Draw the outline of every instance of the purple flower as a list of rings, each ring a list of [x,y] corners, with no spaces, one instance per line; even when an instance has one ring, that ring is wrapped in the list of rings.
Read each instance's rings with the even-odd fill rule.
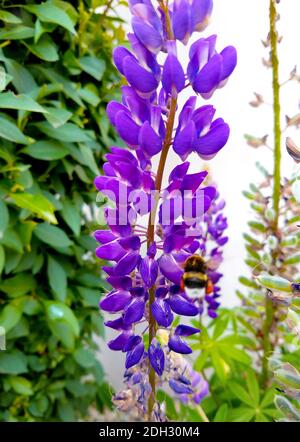
[[[164,353],[160,345],[161,344],[155,343],[157,344],[151,344],[148,351],[149,357],[150,362],[156,373],[160,376],[161,376],[164,370],[165,358]]]
[[[222,248],[227,241],[225,234],[227,222],[222,212],[224,205],[218,198],[215,186],[207,185],[207,172],[188,173],[189,164],[186,160],[193,151],[205,160],[210,160],[224,147],[229,137],[229,126],[220,118],[215,118],[216,111],[212,105],[197,105],[197,96],[188,98],[177,117],[179,94],[190,85],[195,92],[205,99],[209,98],[217,88],[223,87],[236,65],[236,51],[231,45],[218,54],[215,49],[216,37],[201,38],[190,46],[188,69],[183,68],[177,49],[178,41],[187,44],[193,32],[200,32],[207,26],[213,7],[213,0],[180,0],[156,5],[150,0],[128,0],[132,18],[132,32],[128,34],[129,48],[121,46],[114,49],[113,58],[116,67],[128,83],[122,87],[122,101],[111,101],[107,107],[108,118],[126,147],[111,147],[105,157],[102,175],[95,178],[95,186],[108,202],[102,211],[108,229],[95,231],[94,237],[99,244],[96,250],[97,257],[108,262],[102,268],[112,289],[100,302],[100,309],[115,317],[107,319],[104,325],[116,331],[116,335],[108,344],[110,349],[126,353],[125,381],[128,388],[114,398],[120,409],[128,412],[133,404],[142,417],[146,414],[154,378],[157,383],[167,382],[176,393],[197,403],[207,394],[207,385],[186,364],[180,354],[192,353],[187,338],[200,330],[181,324],[174,329],[173,322],[176,315],[191,317],[206,313],[211,318],[216,317],[221,288],[217,285],[222,275],[218,270],[223,258]],[[191,291],[183,285],[183,276],[186,260],[194,254],[202,255],[207,263],[208,283],[204,290]],[[180,157],[178,164],[171,172],[165,185],[164,166],[170,148]],[[157,401],[153,409],[153,419],[163,419],[163,413]],[[158,340],[161,333],[167,333],[163,341]],[[149,333],[148,343],[143,339],[145,333]],[[179,362],[175,369],[174,362],[176,358]],[[156,162],[160,166],[155,171]]]
[[[205,39],[202,38],[197,41],[191,46],[189,54],[190,60],[187,70],[187,74],[195,92],[199,93],[202,97],[206,99],[210,98],[216,89],[224,86],[225,83],[235,68],[237,63],[237,54],[235,48],[231,46],[226,47],[220,54],[216,52],[215,46],[216,44],[216,36],[214,35]]]

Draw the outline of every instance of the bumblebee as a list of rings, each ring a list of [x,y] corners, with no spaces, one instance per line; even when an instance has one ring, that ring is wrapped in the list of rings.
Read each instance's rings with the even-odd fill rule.
[[[199,255],[192,255],[185,261],[184,266],[184,272],[181,281],[181,289],[194,290],[192,291],[198,290],[205,289],[205,293],[209,294],[213,292],[213,283],[209,278],[207,274],[207,265],[204,259]]]

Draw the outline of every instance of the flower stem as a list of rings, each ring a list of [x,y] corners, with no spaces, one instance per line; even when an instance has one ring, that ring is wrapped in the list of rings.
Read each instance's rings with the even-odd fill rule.
[[[156,198],[154,206],[149,216],[147,235],[147,244],[148,248],[153,243],[155,236],[155,220],[159,201],[162,182],[164,170],[169,149],[172,142],[172,138],[177,104],[177,96],[171,99],[170,109],[166,125],[166,132],[155,181]],[[156,322],[152,312],[152,305],[155,300],[155,286],[152,286],[149,290],[149,347],[156,334]],[[156,390],[156,378],[155,371],[149,362],[149,383],[151,387],[151,394],[148,403],[148,420],[151,421],[153,408],[155,402]],[[160,2],[162,9],[165,13],[167,34],[169,40],[173,40],[174,36],[171,23],[168,6],[168,0]]]
[[[203,409],[199,404],[196,408],[197,411],[203,422],[209,422],[209,420]]]
[[[273,81],[273,103],[274,125],[274,174],[273,197],[273,206],[275,214],[275,224],[274,228],[277,230],[279,213],[280,192],[281,172],[281,137],[280,106],[280,94],[279,71],[279,63],[277,46],[278,42],[278,35],[276,29],[277,12],[276,9],[276,0],[270,0],[270,34],[271,54]]]
[[[270,0],[269,16],[270,20],[270,38],[271,50],[273,95],[274,136],[274,160],[273,183],[273,200],[274,218],[273,231],[276,236],[278,228],[278,221],[280,213],[279,206],[281,194],[281,144],[280,101],[279,65],[278,52],[277,47],[278,41],[278,37],[276,29],[277,14],[276,7],[276,0]],[[266,296],[265,301],[265,318],[263,328],[263,349],[262,372],[262,377],[263,385],[267,385],[269,380],[268,363],[268,358],[273,349],[273,347],[270,341],[270,335],[272,327],[274,314],[272,301]]]
[[[155,183],[156,195],[156,199],[154,207],[150,214],[148,223],[147,242],[148,247],[153,243],[155,235],[155,220],[160,194],[164,170],[168,153],[171,143],[177,104],[177,98],[172,98],[171,103],[170,110],[166,126],[166,132],[157,172]],[[151,307],[155,300],[155,286],[152,286],[149,290],[149,346],[156,334],[156,322],[152,313],[152,309]],[[155,372],[152,366],[150,364],[149,373],[149,381],[152,392],[149,399],[148,408],[148,417],[150,421],[155,400]]]

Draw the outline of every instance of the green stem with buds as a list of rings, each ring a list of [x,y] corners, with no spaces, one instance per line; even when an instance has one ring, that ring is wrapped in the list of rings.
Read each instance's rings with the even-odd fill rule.
[[[270,0],[269,16],[270,20],[270,41],[271,51],[272,73],[273,97],[274,136],[274,159],[273,182],[273,203],[274,217],[273,232],[275,236],[277,236],[279,213],[279,208],[281,193],[281,120],[280,97],[279,68],[278,49],[278,36],[276,28],[277,15],[276,4],[276,0]],[[266,296],[265,307],[265,319],[263,329],[263,349],[262,376],[263,384],[267,385],[269,380],[268,363],[268,359],[273,349],[270,340],[270,334],[273,322],[274,313],[272,301]]]

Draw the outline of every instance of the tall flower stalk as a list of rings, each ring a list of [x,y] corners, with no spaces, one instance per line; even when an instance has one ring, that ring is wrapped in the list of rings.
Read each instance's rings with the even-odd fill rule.
[[[278,43],[278,34],[276,28],[277,17],[276,0],[270,0],[269,10],[270,30],[269,36],[270,40],[271,55],[272,73],[273,99],[274,137],[274,161],[273,184],[273,198],[274,220],[274,233],[275,237],[278,237],[278,223],[280,212],[281,186],[281,121],[280,98],[279,67],[278,51],[277,47]],[[265,319],[263,329],[263,349],[264,353],[262,367],[263,371],[262,375],[264,384],[268,384],[268,359],[272,350],[272,346],[270,340],[270,333],[272,326],[274,313],[272,300],[266,295],[265,308]]]
[[[290,81],[295,80],[300,81],[295,69],[291,72],[290,77],[286,82],[280,84],[279,77],[278,45],[281,40],[276,29],[276,24],[279,18],[276,6],[277,0],[270,0],[269,7],[270,30],[267,39],[263,43],[265,47],[270,48],[270,60],[264,60],[263,64],[272,70],[273,112],[273,122],[274,148],[267,145],[268,135],[260,138],[247,135],[246,138],[250,146],[257,148],[264,145],[270,148],[273,154],[273,176],[261,166],[258,166],[263,175],[263,181],[258,185],[250,184],[250,192],[244,192],[245,196],[251,200],[251,207],[256,213],[256,219],[249,222],[251,232],[245,236],[248,254],[247,263],[252,269],[252,282],[246,278],[241,278],[241,282],[251,290],[247,299],[242,296],[244,305],[256,305],[263,313],[263,317],[258,313],[252,324],[260,341],[258,350],[261,355],[261,380],[264,387],[270,382],[268,361],[274,350],[280,346],[282,336],[279,325],[286,314],[286,309],[268,289],[265,295],[259,293],[261,282],[256,276],[260,274],[267,279],[275,275],[293,280],[297,274],[297,265],[299,261],[297,254],[298,243],[295,238],[290,237],[297,231],[298,207],[292,192],[293,181],[281,178],[281,142],[282,136],[280,94],[281,87]],[[265,103],[263,96],[256,93],[255,99],[249,103],[256,108]],[[287,128],[297,123],[295,118],[287,118]]]
[[[109,229],[95,232],[95,238],[102,245],[96,249],[96,256],[115,264],[103,267],[113,290],[99,302],[103,311],[121,316],[106,322],[106,326],[118,331],[119,335],[108,343],[110,349],[126,353],[125,371],[126,389],[114,398],[120,409],[129,409],[133,403],[142,418],[162,420],[162,410],[156,399],[156,386],[167,380],[175,393],[192,397],[199,404],[206,387],[188,366],[183,357],[175,356],[193,352],[183,338],[201,332],[196,328],[180,324],[173,327],[174,315],[196,316],[203,311],[203,303],[207,303],[210,316],[217,305],[217,291],[194,297],[182,285],[185,262],[194,254],[200,255],[202,234],[200,224],[216,197],[215,186],[202,186],[207,174],[205,171],[189,174],[188,156],[195,151],[201,159],[210,160],[225,146],[229,136],[229,126],[220,118],[214,120],[215,109],[210,104],[197,108],[197,95],[191,96],[182,107],[177,120],[176,115],[180,105],[179,94],[187,87],[207,101],[217,89],[223,87],[236,66],[236,51],[231,45],[218,54],[216,50],[216,36],[199,39],[190,46],[187,70],[182,67],[176,50],[179,44],[187,45],[193,32],[203,32],[212,11],[212,0],[175,0],[171,5],[167,1],[131,0],[129,4],[132,15],[132,33],[127,34],[133,52],[124,47],[117,47],[113,54],[115,65],[128,82],[122,89],[122,104],[114,101],[107,106],[107,115],[127,148],[112,147],[106,157],[107,161],[103,166],[104,176],[96,177],[95,186],[114,203],[105,209],[105,219]],[[163,187],[164,171],[170,147],[178,155],[178,164],[170,173],[167,186]],[[159,156],[157,172],[153,170],[152,159]],[[222,235],[223,220],[219,219],[220,230],[215,235]]]

